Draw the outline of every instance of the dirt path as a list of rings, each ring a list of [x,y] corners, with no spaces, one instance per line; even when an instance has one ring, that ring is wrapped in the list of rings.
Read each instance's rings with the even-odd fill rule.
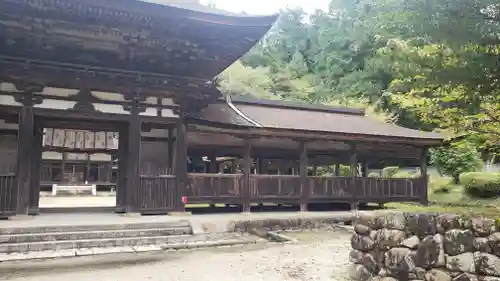
[[[344,281],[348,262],[349,240],[349,233],[342,231],[329,232],[288,233],[300,240],[300,244],[250,246],[150,254],[132,255],[120,255],[80,258],[74,259],[17,263],[11,264],[0,264],[0,280],[27,281],[138,281],[144,280],[159,281],[201,280],[208,281],[251,281],[264,280],[268,281],[289,280],[315,280]]]

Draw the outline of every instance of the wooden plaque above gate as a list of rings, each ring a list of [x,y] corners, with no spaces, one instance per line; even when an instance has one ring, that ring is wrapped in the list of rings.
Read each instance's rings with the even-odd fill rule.
[[[80,130],[69,130],[48,128],[44,130],[43,146],[48,147],[56,147],[65,148],[73,150],[101,150],[103,149],[114,150],[118,149],[118,133],[112,132],[95,132]]]

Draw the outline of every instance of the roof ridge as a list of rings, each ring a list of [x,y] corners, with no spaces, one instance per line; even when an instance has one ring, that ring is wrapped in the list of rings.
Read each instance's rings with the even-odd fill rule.
[[[296,103],[289,101],[281,100],[259,99],[251,98],[240,96],[234,96],[232,100],[233,103],[238,103],[250,105],[262,106],[269,107],[286,108],[298,110],[302,110],[333,113],[350,115],[365,116],[365,110],[361,109],[350,108],[344,107],[336,107],[322,104]]]
[[[230,96],[228,95],[226,95],[225,100],[228,105],[234,112],[247,121],[251,123],[257,127],[263,127],[263,125],[246,115],[241,111],[233,104]]]

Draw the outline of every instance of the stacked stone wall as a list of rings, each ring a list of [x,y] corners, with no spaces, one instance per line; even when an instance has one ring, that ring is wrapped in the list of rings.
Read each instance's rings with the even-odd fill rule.
[[[354,233],[351,239],[352,250],[350,254],[351,265],[350,275],[353,280],[360,281],[401,281],[412,280],[435,281],[500,281],[500,226],[495,220],[486,218],[466,218],[455,215],[443,214],[394,213],[376,216],[370,215],[360,215],[354,221]]]

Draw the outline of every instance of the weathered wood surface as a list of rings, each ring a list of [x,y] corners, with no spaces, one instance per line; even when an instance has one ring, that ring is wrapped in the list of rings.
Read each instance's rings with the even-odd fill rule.
[[[7,217],[15,214],[16,208],[16,198],[13,198],[15,194],[13,191],[13,189],[17,188],[17,183],[15,173],[5,173],[0,175],[0,217]]]
[[[176,177],[171,175],[165,175],[163,176],[140,176],[140,182],[138,194],[139,195],[140,213],[143,214],[155,214],[153,215],[165,214],[170,211],[174,210],[176,197]]]
[[[244,174],[189,174],[187,197],[189,203],[247,203],[248,199],[253,203],[270,202],[268,203],[333,202],[378,202],[419,201],[427,194],[422,190],[426,187],[422,178],[401,179],[391,179],[352,177],[322,177],[308,176],[305,185],[306,190],[302,193],[300,176],[292,175],[250,175],[249,194],[249,199],[245,195]]]
[[[188,203],[205,203],[209,202],[232,203],[238,203],[242,202],[244,195],[242,191],[244,184],[244,174],[199,174],[189,173],[188,178],[187,193]]]

